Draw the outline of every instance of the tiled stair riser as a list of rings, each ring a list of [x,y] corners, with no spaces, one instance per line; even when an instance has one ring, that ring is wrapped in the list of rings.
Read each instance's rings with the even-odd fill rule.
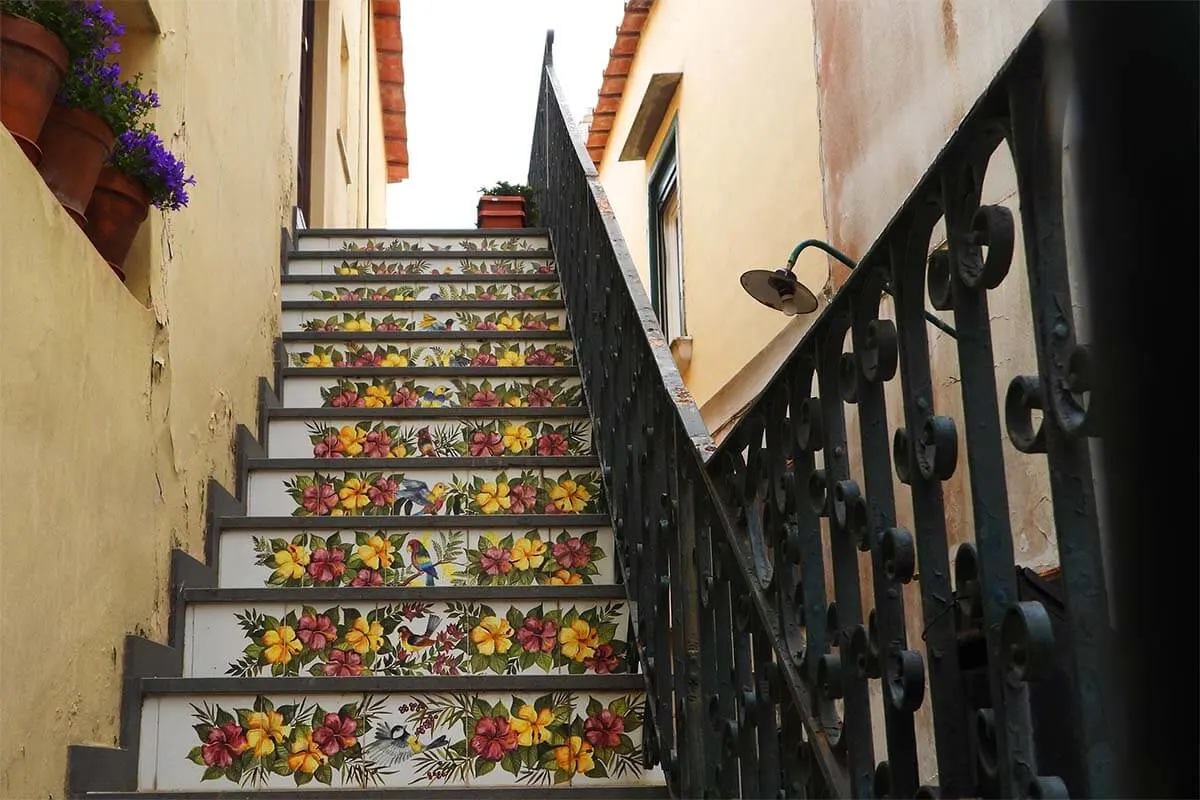
[[[442,367],[481,367],[522,368],[570,366],[575,364],[574,347],[570,341],[560,338],[537,339],[509,338],[500,335],[458,340],[424,340],[416,333],[411,339],[391,340],[372,340],[370,333],[365,333],[360,340],[352,342],[335,341],[321,342],[319,333],[304,341],[287,341],[288,366],[298,368],[354,367],[368,371],[373,368]]]
[[[351,461],[342,468],[301,472],[281,469],[254,469],[248,474],[247,509],[248,516],[299,517],[362,517],[398,515],[440,516],[453,514],[494,516],[547,513],[564,515],[601,513],[600,474],[597,468],[558,468],[539,462],[539,466],[502,469],[477,468],[451,469],[424,465],[433,458],[413,467],[410,460],[388,469],[366,468],[354,469]]]
[[[239,530],[221,533],[218,582],[222,588],[265,588],[412,587],[545,585],[562,586],[611,585],[614,581],[613,536],[611,528],[571,528],[566,518],[562,527],[467,530],[440,529],[388,530],[365,526],[344,531],[307,531],[303,529],[267,531]],[[378,551],[376,566],[369,566],[362,557],[375,555]]]
[[[400,256],[390,253],[347,252],[330,255],[315,252],[311,257],[289,261],[288,275],[333,275],[351,277],[446,275],[486,276],[496,279],[511,279],[520,280],[522,276],[555,274],[554,260],[547,256],[495,253],[463,253],[448,257],[444,254],[426,257],[418,253]]]
[[[528,368],[510,376],[431,376],[409,377],[357,375],[353,376],[290,375],[283,379],[281,402],[291,408],[499,408],[578,407],[584,404],[580,378],[567,376],[541,377]]]
[[[407,677],[489,674],[614,674],[628,672],[628,614],[624,601],[588,599],[584,594],[572,600],[525,598],[516,595],[501,599],[438,601],[328,602],[302,601],[293,597],[288,603],[200,603],[187,607],[184,652],[184,677],[292,677],[297,676],[356,677],[373,675]]]
[[[529,786],[637,785],[647,779],[641,768],[645,702],[641,693],[572,691],[475,692],[468,690],[451,693],[360,694],[328,693],[251,695],[149,696],[143,701],[139,790],[317,789],[323,785],[346,788],[445,788],[522,783]]]
[[[271,420],[268,426],[268,456],[274,458],[340,458],[351,460],[358,458],[445,457],[477,457],[510,455],[531,456],[575,456],[591,454],[591,422],[585,418],[561,418],[507,417],[456,419],[404,419],[398,411],[398,419],[335,418]]]
[[[429,282],[410,276],[405,278],[361,278],[351,277],[333,282],[287,282],[282,285],[281,295],[284,302],[298,301],[345,302],[394,302],[529,301],[561,301],[561,290],[559,284],[542,280],[530,280],[526,277],[500,276],[491,279],[467,280],[448,282]]]
[[[299,310],[284,310],[282,318],[283,332],[337,333],[360,332],[485,331],[561,331],[566,329],[566,315],[563,309],[530,310],[504,307],[497,309],[457,309],[452,307],[406,311],[402,309],[355,309],[332,311],[324,311],[317,309]]]
[[[548,236],[481,234],[473,232],[459,235],[379,235],[357,236],[301,234],[298,238],[296,247],[300,252],[344,250],[351,253],[444,252],[498,253],[547,250],[550,246]]]

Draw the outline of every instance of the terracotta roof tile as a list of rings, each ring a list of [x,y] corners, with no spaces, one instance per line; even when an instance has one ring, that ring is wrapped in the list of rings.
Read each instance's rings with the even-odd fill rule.
[[[372,0],[373,19],[380,84],[380,100],[383,122],[385,153],[388,165],[387,182],[398,182],[408,177],[409,156],[407,146],[407,134],[404,92],[403,49],[400,19],[400,0]]]
[[[655,0],[626,0],[622,22],[616,31],[614,46],[610,50],[610,57],[603,73],[603,81],[599,91],[587,140],[587,147],[594,164],[598,167],[606,148],[616,111],[619,106],[637,49],[641,31]]]

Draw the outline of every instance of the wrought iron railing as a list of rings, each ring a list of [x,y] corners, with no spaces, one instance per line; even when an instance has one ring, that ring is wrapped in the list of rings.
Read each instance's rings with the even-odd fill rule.
[[[1093,433],[1087,348],[1077,343],[1067,269],[1062,197],[1061,104],[1050,102],[1045,38],[1036,26],[963,122],[894,218],[722,445],[714,447],[680,376],[555,78],[548,35],[529,174],[553,240],[602,463],[623,578],[636,609],[636,643],[648,693],[647,759],[661,763],[674,796],[769,797],[820,796],[1065,797],[1114,795],[1112,647],[1089,448]],[[1001,375],[994,364],[987,295],[1005,280],[1016,243],[1011,211],[981,203],[982,181],[993,151],[1006,145],[1015,164],[1038,367],[1036,375]],[[1059,590],[1015,569],[1002,438],[1005,434],[1022,455],[1047,462],[1061,565]],[[934,408],[925,303],[926,289],[935,308],[953,311],[963,413],[958,421]],[[942,492],[964,449],[974,515],[974,542],[960,546],[951,565]],[[915,714],[925,704],[931,708],[937,785],[921,785]],[[918,583],[923,628],[906,631],[903,584]],[[915,530],[898,527],[893,472],[911,496]],[[888,421],[883,385],[899,376],[904,419]],[[870,681],[880,681],[883,731],[873,732]],[[947,246],[929,255],[931,232],[944,217]],[[847,439],[847,406],[854,406],[860,441]],[[879,315],[884,294],[893,296],[894,320]],[[1009,382],[1001,416],[997,379]],[[868,582],[874,610],[864,613],[864,585]],[[832,574],[834,602],[827,602],[826,575]],[[1057,679],[1051,694],[1037,688]]]

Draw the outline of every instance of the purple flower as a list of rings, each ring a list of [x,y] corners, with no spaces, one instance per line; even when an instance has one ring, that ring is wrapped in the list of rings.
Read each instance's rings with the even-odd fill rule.
[[[186,176],[184,164],[164,147],[162,140],[151,128],[140,128],[123,132],[117,138],[110,161],[113,166],[129,177],[141,182],[149,192],[152,204],[163,210],[177,210],[187,205],[189,198],[185,187],[196,184],[193,176]]]

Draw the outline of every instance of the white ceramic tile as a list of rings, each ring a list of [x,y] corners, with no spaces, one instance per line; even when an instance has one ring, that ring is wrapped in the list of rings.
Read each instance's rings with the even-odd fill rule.
[[[316,309],[282,311],[281,329],[286,332],[312,332],[316,337],[322,333],[371,331],[382,332],[409,331],[413,332],[446,330],[451,331],[543,330],[556,331],[566,330],[566,315],[564,310],[519,309],[503,308],[494,310],[454,308],[407,310],[399,303],[396,308],[380,309],[375,308],[326,310]]]
[[[402,303],[408,300],[549,300],[561,300],[561,290],[558,284],[550,281],[528,281],[519,276],[490,276],[477,281],[431,282],[413,278],[384,278],[347,276],[345,281],[334,283],[286,283],[281,286],[282,301],[385,301]]]
[[[457,650],[462,653],[461,668],[464,673],[484,675],[522,674],[537,675],[557,674],[562,671],[559,638],[561,620],[558,601],[550,600],[539,602],[506,600],[489,600],[485,602],[472,602],[449,604],[444,612],[447,618],[463,634]]]
[[[271,675],[271,666],[265,655],[258,658],[245,652],[247,647],[264,648],[261,629],[256,636],[244,629],[238,617],[245,617],[247,626],[257,619],[263,625],[267,624],[266,618],[273,618],[278,624],[272,627],[277,633],[281,627],[290,629],[293,637],[297,626],[288,624],[285,618],[291,608],[282,604],[264,603],[242,605],[229,603],[208,603],[190,605],[188,632],[185,641],[185,663],[188,667],[184,677],[219,677],[233,675],[245,677],[266,677]],[[285,656],[290,663],[295,657],[289,649],[270,651]],[[301,642],[295,641],[294,646],[299,647]]]
[[[385,252],[414,248],[461,251],[471,248],[498,248],[506,245],[509,249],[532,250],[549,249],[549,239],[544,236],[498,236],[483,231],[460,236],[430,235],[419,236],[382,234],[371,236],[300,236],[296,248],[302,251],[341,250],[348,246],[366,249],[375,249]]]
[[[288,366],[295,368],[331,367],[358,368],[368,371],[377,368],[481,366],[531,369],[537,367],[570,366],[575,363],[574,347],[570,340],[513,340],[501,336],[467,340],[436,340],[422,339],[419,333],[413,333],[410,339],[385,341],[374,338],[367,332],[356,342],[322,341],[320,333],[314,333],[306,341],[289,341],[285,345],[288,355]]]
[[[287,271],[289,275],[335,275],[368,279],[386,277],[395,279],[418,278],[423,275],[474,275],[490,278],[506,279],[537,274],[553,274],[554,260],[522,258],[496,252],[480,253],[463,253],[457,258],[421,258],[420,254],[397,257],[393,254],[384,254],[360,252],[348,252],[335,258],[309,258],[289,261]]]
[[[282,536],[289,540],[293,534],[289,532],[233,530],[221,532],[219,536],[218,575],[218,587],[223,588],[259,588],[269,585],[267,581],[275,567],[256,564],[255,538],[263,540]]]
[[[155,697],[143,698],[141,713],[138,760],[138,788],[143,789],[150,789],[154,787],[158,755],[157,751],[159,732],[159,699]]]
[[[572,787],[634,785],[655,782],[652,775],[642,769],[642,739],[646,714],[644,694],[639,692],[622,693],[580,693],[576,696],[571,732],[573,751],[563,752],[564,756],[574,755],[577,769],[572,776],[571,783]]]
[[[421,695],[409,696],[393,695],[387,698],[386,710],[376,723],[364,747],[365,756],[380,769],[391,771],[383,779],[382,788],[405,788],[415,786],[461,787],[468,785],[468,778],[462,769],[454,769],[449,746],[463,740],[462,724],[448,724],[450,709],[457,699],[447,694],[435,696]]]

